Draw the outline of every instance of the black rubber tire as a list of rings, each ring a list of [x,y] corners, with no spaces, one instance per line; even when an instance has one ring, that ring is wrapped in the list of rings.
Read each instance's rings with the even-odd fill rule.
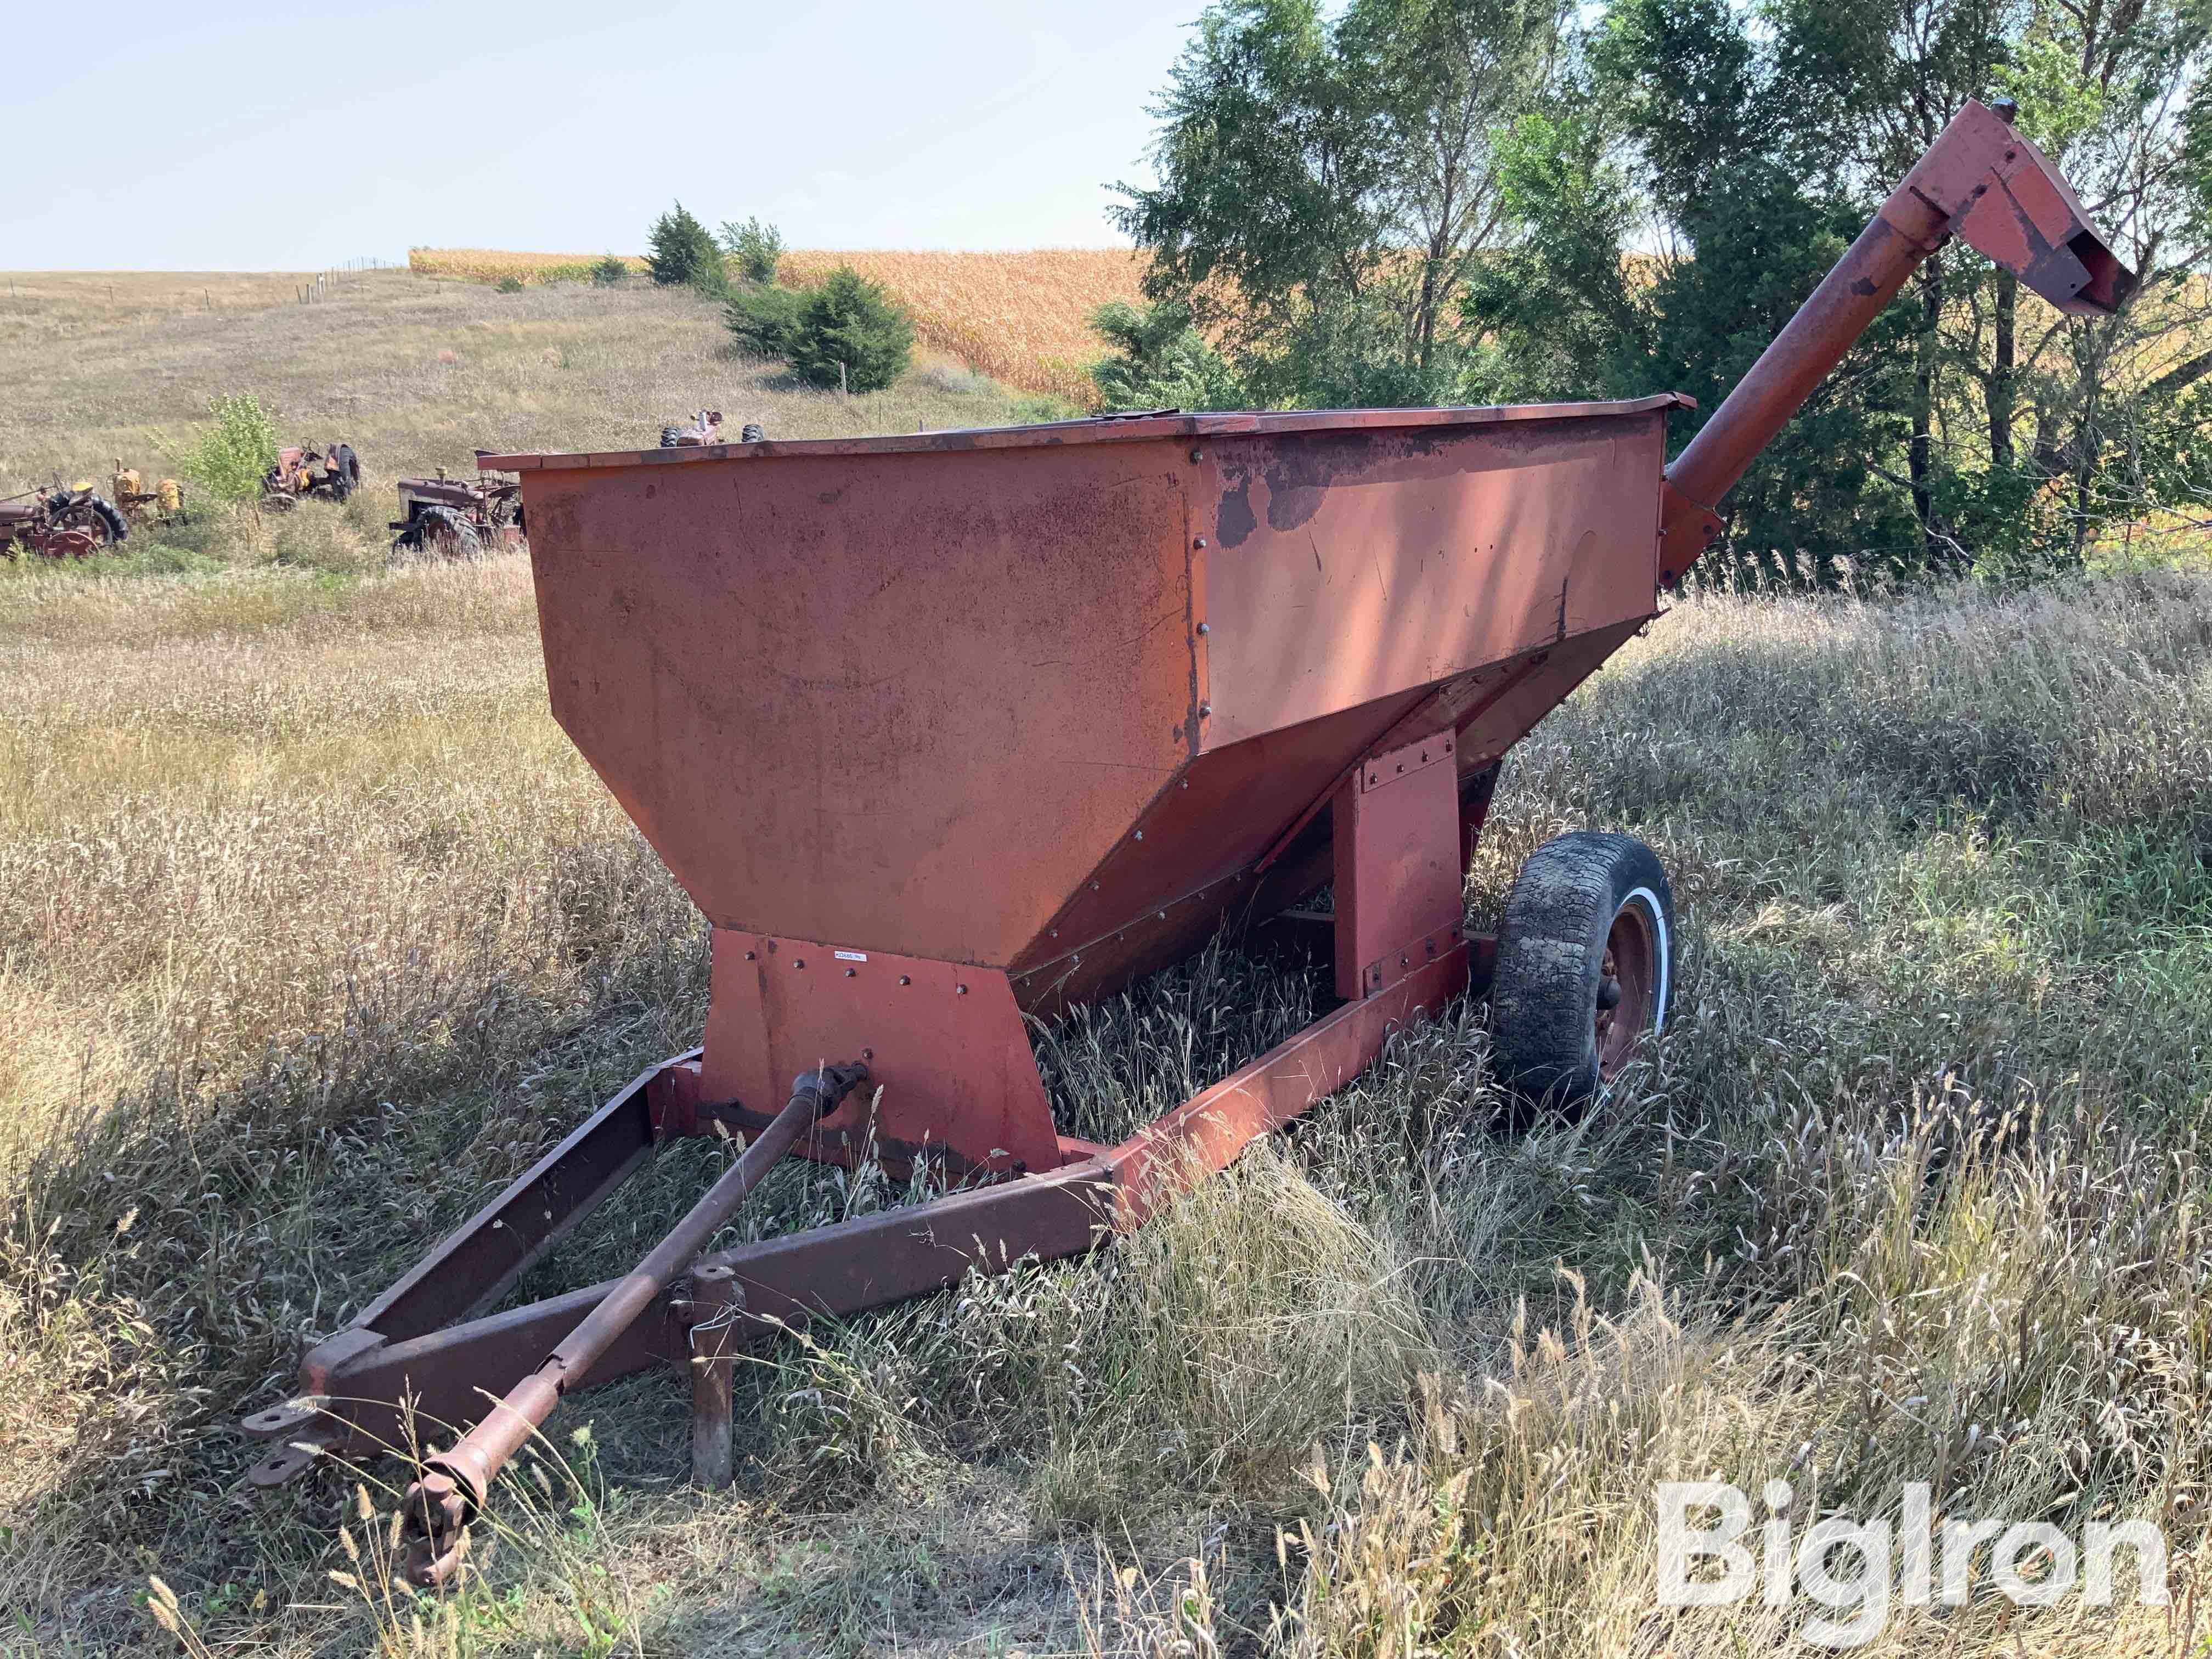
[[[679,434],[678,428],[664,426],[660,431],[659,447],[663,448],[678,447]]]
[[[447,559],[475,559],[481,551],[480,539],[474,527],[447,506],[432,504],[418,506],[414,520],[396,537],[392,547],[394,555],[405,551],[420,552],[432,550],[433,538],[442,543],[450,538],[450,544],[438,550]]]
[[[746,423],[741,428],[740,442],[753,443],[765,441],[764,429],[757,423]]]
[[[349,445],[340,444],[334,447],[330,457],[327,469],[333,481],[332,495],[335,500],[343,503],[360,484],[361,471],[357,459]]]
[[[92,529],[95,521],[105,532],[105,539],[100,550],[119,544],[128,538],[128,525],[122,514],[104,498],[94,494],[88,495],[64,512],[57,521],[62,525]]]
[[[1540,846],[1522,866],[1509,896],[1500,929],[1491,996],[1493,1068],[1501,1085],[1526,1103],[1542,1106],[1574,1108],[1595,1097],[1605,1082],[1596,1027],[1603,965],[1613,924],[1631,905],[1630,928],[1640,924],[1656,951],[1644,975],[1650,1006],[1630,1042],[1663,1027],[1673,984],[1674,923],[1670,884],[1659,859],[1645,843],[1625,835],[1583,831],[1561,836]]]

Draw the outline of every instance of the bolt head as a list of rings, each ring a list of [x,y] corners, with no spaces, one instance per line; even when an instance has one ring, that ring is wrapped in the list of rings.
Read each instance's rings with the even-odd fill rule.
[[[1206,636],[1210,635],[1210,623],[1202,622],[1198,623],[1195,631],[1200,636]]]

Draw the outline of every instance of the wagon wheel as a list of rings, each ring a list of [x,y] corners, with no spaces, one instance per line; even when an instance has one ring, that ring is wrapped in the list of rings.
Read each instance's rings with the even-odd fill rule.
[[[1492,990],[1494,1067],[1502,1083],[1525,1100],[1566,1106],[1586,1102],[1630,1063],[1645,1036],[1663,1027],[1671,989],[1673,915],[1670,885],[1657,857],[1643,842],[1622,835],[1577,831],[1546,842],[1523,865],[1507,902]]]
[[[280,489],[265,491],[260,504],[263,511],[279,514],[290,513],[297,505],[297,497]]]

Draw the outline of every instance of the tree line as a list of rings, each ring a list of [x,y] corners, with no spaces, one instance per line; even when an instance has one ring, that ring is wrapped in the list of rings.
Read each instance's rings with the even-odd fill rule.
[[[1214,0],[1155,106],[1154,186],[1121,186],[1114,219],[1151,257],[1145,307],[1107,307],[1096,324],[1114,350],[1095,375],[1109,407],[1401,405],[1615,397],[1679,388],[1701,403],[1672,433],[1686,442],[1967,98],[2016,100],[2020,127],[2067,176],[2142,287],[2116,319],[2063,318],[1962,245],[1935,255],[1735,490],[1723,556],[1743,572],[1826,580],[1844,570],[2027,576],[2073,567],[2116,528],[2194,520],[2212,483],[2202,443],[2212,367],[2206,263],[2212,248],[2212,107],[2192,101],[2212,35],[2208,0]]]

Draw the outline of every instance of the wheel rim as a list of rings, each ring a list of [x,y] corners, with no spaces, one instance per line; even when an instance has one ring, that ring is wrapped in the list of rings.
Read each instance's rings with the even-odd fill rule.
[[[1653,1026],[1661,981],[1659,947],[1650,913],[1640,900],[1633,897],[1618,910],[1608,929],[1601,966],[1594,1029],[1601,1077],[1610,1080],[1633,1055],[1644,1035]]]
[[[64,517],[58,523],[56,538],[56,555],[82,559],[99,552],[109,543],[108,526],[95,514],[77,511]]]

